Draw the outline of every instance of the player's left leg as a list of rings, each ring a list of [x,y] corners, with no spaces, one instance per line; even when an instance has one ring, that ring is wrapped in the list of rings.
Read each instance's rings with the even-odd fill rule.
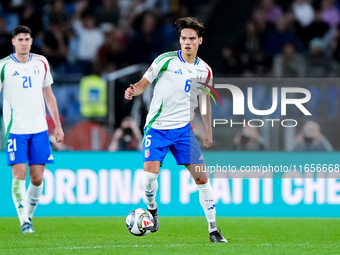
[[[214,197],[213,190],[209,180],[204,172],[197,171],[197,169],[205,169],[205,164],[192,164],[188,165],[185,165],[194,178],[195,182],[197,185],[199,192],[199,197],[200,203],[205,213],[208,224],[208,229],[210,236],[210,242],[223,242],[227,243],[227,240],[221,235],[220,230],[217,229],[216,224],[216,213]]]
[[[220,233],[217,228],[215,223],[216,213],[213,190],[210,183],[205,171],[201,171],[201,169],[205,169],[204,159],[199,145],[197,140],[193,132],[190,123],[188,125],[182,128],[173,131],[173,138],[175,141],[174,145],[170,147],[170,150],[174,156],[178,165],[185,165],[193,177],[196,183],[199,190],[199,197],[201,205],[205,213],[208,223],[208,228],[210,235],[210,240],[213,242],[227,242]]]
[[[53,163],[54,161],[47,131],[44,131],[39,133],[31,135],[29,148],[28,155],[29,173],[31,181],[27,191],[28,197],[28,216],[32,221],[33,214],[38,204],[43,188],[43,175],[46,163]]]
[[[43,174],[45,167],[44,163],[43,165],[30,165],[29,167],[29,171],[30,179],[31,181],[27,190],[28,206],[28,217],[31,222],[32,222],[33,214],[36,209],[39,202],[40,197],[42,193],[43,187]]]

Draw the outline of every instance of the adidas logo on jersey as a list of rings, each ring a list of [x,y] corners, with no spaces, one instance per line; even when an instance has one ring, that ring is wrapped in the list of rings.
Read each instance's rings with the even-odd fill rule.
[[[175,72],[175,73],[183,75],[183,73],[181,69],[180,69],[176,71]]]
[[[20,74],[18,73],[16,70],[12,76],[16,76]]]
[[[199,158],[199,160],[204,160],[203,155],[202,153]]]
[[[48,159],[49,160],[54,160],[53,155],[51,153]]]

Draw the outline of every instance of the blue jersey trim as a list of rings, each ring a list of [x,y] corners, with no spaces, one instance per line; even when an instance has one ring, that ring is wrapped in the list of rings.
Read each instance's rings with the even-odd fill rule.
[[[13,53],[11,54],[10,55],[10,56],[13,61],[17,63],[20,63],[20,61],[15,57]],[[33,54],[31,53],[29,53],[29,57],[28,62],[32,60],[33,56]]]
[[[177,52],[178,58],[179,58],[181,62],[186,63],[182,56],[181,55],[181,50],[180,50],[178,51]],[[197,57],[195,62],[194,65],[198,65],[199,63],[199,58]]]
[[[16,59],[13,53],[11,54],[10,55],[11,58],[14,62],[19,63],[20,63],[20,61]]]
[[[181,50],[177,51],[177,54],[181,62],[185,63],[185,62],[181,55]]]

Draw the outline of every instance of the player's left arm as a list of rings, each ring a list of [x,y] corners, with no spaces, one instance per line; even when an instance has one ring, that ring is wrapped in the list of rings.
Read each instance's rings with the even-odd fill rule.
[[[60,120],[57,104],[56,99],[53,93],[51,86],[47,86],[43,88],[43,92],[45,100],[47,106],[51,116],[54,122],[55,126],[54,135],[57,142],[62,142],[64,138],[64,132],[63,132]]]
[[[205,129],[205,133],[203,139],[203,147],[208,148],[212,145],[213,141],[212,129],[211,122],[212,117],[211,110],[211,104],[209,95],[200,93],[199,95],[199,99],[200,103],[199,102],[201,114],[204,123]],[[204,115],[202,115],[201,102],[203,102],[206,101],[206,114]],[[202,97],[206,97],[206,100],[202,101]]]

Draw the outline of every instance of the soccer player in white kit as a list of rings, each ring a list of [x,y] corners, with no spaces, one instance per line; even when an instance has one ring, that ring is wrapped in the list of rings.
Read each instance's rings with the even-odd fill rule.
[[[191,121],[194,116],[194,109],[198,106],[197,99],[198,94],[201,101],[206,96],[207,114],[202,116],[206,130],[203,141],[203,146],[207,148],[212,145],[211,110],[210,100],[206,93],[201,93],[202,89],[207,89],[205,85],[212,77],[212,70],[204,61],[197,57],[198,48],[203,39],[204,26],[195,19],[190,17],[177,19],[176,24],[179,31],[179,40],[182,50],[165,53],[156,58],[141,80],[125,90],[125,98],[131,100],[133,96],[138,96],[154,81],[155,86],[152,100],[144,129],[143,148],[143,165],[144,169],[143,186],[148,203],[148,209],[155,219],[155,223],[152,232],[156,232],[159,228],[157,204],[155,198],[158,187],[157,177],[165,156],[169,149],[179,165],[184,165],[192,174],[199,190],[199,198],[208,222],[208,229],[211,242],[228,242],[216,227],[215,218],[216,214],[213,191],[208,178],[194,172],[197,166],[204,168],[204,160],[198,143],[191,128]]]
[[[12,43],[15,48],[15,53],[8,56],[0,61],[0,91],[3,90],[3,113],[6,132],[6,156],[7,164],[12,166],[13,181],[12,186],[12,196],[20,221],[22,233],[33,233],[32,220],[33,214],[38,204],[43,188],[43,174],[46,163],[53,163],[53,158],[47,130],[47,125],[45,113],[45,101],[55,125],[54,134],[57,142],[62,142],[64,137],[59,116],[56,100],[51,88],[53,81],[47,59],[43,56],[30,53],[31,46],[33,41],[31,31],[27,26],[19,26],[13,30],[13,36]],[[27,162],[29,167],[30,183],[26,191],[26,186]]]

